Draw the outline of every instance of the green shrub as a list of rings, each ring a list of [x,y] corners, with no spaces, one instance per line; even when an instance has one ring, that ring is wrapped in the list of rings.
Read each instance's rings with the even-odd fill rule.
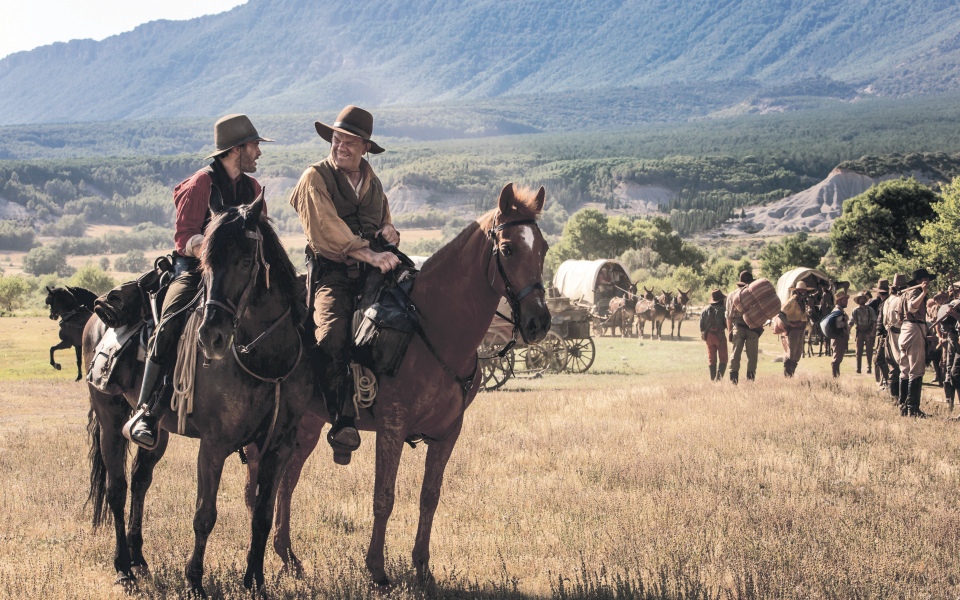
[[[80,269],[73,275],[69,281],[69,285],[85,288],[99,295],[108,291],[114,287],[117,283],[107,273],[96,265],[88,264]]]
[[[47,246],[42,246],[29,251],[23,260],[23,270],[27,273],[34,275],[41,275],[57,273],[61,275],[66,275],[69,270],[65,255],[57,249]]]

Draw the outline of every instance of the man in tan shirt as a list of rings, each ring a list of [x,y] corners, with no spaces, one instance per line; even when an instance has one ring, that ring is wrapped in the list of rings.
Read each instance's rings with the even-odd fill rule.
[[[385,274],[400,265],[399,259],[393,253],[380,251],[378,236],[391,245],[399,243],[400,235],[392,224],[388,202],[380,181],[363,155],[367,153],[378,154],[384,150],[370,139],[373,129],[373,117],[369,112],[354,106],[346,106],[332,126],[316,121],[315,126],[319,135],[332,144],[329,157],[305,169],[289,201],[298,214],[308,241],[307,253],[315,268],[314,317],[318,346],[315,352],[315,374],[334,425],[326,436],[334,451],[334,459],[339,464],[349,464],[350,453],[360,446],[360,438],[353,422],[356,416],[350,390],[349,367],[352,338],[352,318],[358,299],[364,289],[367,274],[376,268]]]

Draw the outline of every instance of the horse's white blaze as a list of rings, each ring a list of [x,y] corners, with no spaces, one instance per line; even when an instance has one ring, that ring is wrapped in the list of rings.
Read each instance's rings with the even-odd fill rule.
[[[525,246],[527,250],[533,250],[535,237],[533,231],[532,226],[528,225],[523,225],[521,233],[521,239]]]

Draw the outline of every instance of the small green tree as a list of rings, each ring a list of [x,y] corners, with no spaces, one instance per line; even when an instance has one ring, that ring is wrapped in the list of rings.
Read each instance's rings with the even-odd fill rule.
[[[88,264],[77,271],[70,280],[69,284],[73,286],[82,287],[100,295],[110,290],[116,285],[115,281],[104,271],[95,265]]]
[[[29,290],[29,286],[22,276],[6,276],[0,275],[0,309],[8,312],[18,308]]]
[[[774,242],[769,244],[760,251],[759,257],[763,276],[775,282],[789,268],[800,267],[816,268],[825,252],[821,245],[810,240],[808,234],[803,232],[785,237],[780,243]]]
[[[920,231],[921,240],[910,243],[910,254],[918,259],[913,264],[921,263],[939,276],[946,282],[956,281],[960,276],[960,177],[944,188],[942,200],[933,206],[935,218],[923,225]],[[884,260],[891,263],[896,261]]]
[[[53,248],[46,246],[31,249],[23,259],[23,270],[27,273],[34,275],[42,275],[56,273],[64,275],[69,271],[65,255]]]
[[[842,270],[855,265],[874,266],[883,252],[892,252],[899,255],[908,255],[910,243],[919,239],[922,226],[935,217],[934,206],[938,200],[937,195],[929,188],[912,178],[882,182],[861,194],[843,203],[843,213],[832,225],[830,236],[832,247]]]
[[[148,264],[143,251],[139,250],[132,250],[115,260],[115,268],[119,271],[134,273],[139,273],[145,271]]]

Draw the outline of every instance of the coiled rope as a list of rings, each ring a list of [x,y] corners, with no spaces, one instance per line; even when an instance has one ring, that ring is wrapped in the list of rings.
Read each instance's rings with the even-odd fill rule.
[[[355,415],[359,416],[360,409],[372,407],[378,391],[378,383],[375,374],[368,368],[355,362],[351,362],[350,367],[354,383],[354,393],[352,398],[355,410]]]
[[[174,371],[174,391],[171,401],[171,409],[177,416],[177,433],[182,435],[185,431],[186,421],[193,410],[193,402],[196,364],[198,343],[197,339],[202,314],[201,310],[195,310],[191,314],[181,335],[178,350],[178,359]]]

